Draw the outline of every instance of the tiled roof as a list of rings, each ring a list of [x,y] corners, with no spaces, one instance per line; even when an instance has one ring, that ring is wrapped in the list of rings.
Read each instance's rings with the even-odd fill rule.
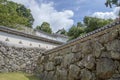
[[[51,50],[46,51],[46,53],[49,53],[58,51],[70,46],[75,45],[73,44],[77,44],[78,41],[83,40],[86,38],[90,38],[88,37],[94,35],[98,33],[102,33],[103,34],[102,32],[108,29],[115,27],[115,26],[120,25],[120,21],[115,21],[117,22],[114,22],[110,24],[100,28],[91,32],[79,37],[80,38],[75,39],[71,41],[69,41],[69,42],[55,48],[54,48]],[[117,26],[119,27],[120,27],[120,26]]]
[[[45,32],[40,30],[35,30],[46,35],[53,37],[59,37],[68,38],[68,36],[66,36],[54,33],[53,34],[49,34]]]
[[[60,45],[64,43],[62,42],[61,42],[53,40],[46,38],[35,35],[30,34],[23,32],[10,28],[4,26],[0,26],[0,31],[8,33],[13,34],[20,36],[21,36],[34,39],[43,41],[56,44],[60,44]]]

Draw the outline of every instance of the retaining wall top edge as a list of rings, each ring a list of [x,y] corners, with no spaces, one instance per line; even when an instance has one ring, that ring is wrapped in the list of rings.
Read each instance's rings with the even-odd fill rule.
[[[69,42],[59,46],[50,50],[45,51],[45,54],[47,54],[55,52],[61,50],[65,48],[73,45],[74,43],[74,45],[77,44],[76,42],[84,39],[93,35],[97,34],[97,33],[101,33],[102,35],[102,31],[104,31],[108,29],[112,28],[118,25],[120,25],[120,21],[116,21],[118,22],[114,22],[110,24],[95,30],[84,35],[79,37],[79,38],[73,40]],[[100,35],[101,34],[99,34],[99,35]]]

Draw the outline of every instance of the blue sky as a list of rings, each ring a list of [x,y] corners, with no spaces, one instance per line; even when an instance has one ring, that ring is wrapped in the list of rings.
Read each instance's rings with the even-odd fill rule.
[[[65,9],[70,10],[72,10],[74,13],[73,19],[75,22],[75,23],[79,21],[83,20],[84,16],[89,16],[95,12],[105,12],[109,11],[109,12],[113,10],[109,8],[106,8],[104,4],[105,2],[105,0],[50,0],[48,1],[52,1],[56,4],[55,5],[54,7],[58,10],[60,11],[63,10],[67,10]]]
[[[104,4],[106,0],[10,0],[18,3],[20,3],[26,6],[26,7],[31,9],[31,12],[35,20],[33,26],[34,27],[38,26],[36,25],[41,25],[43,21],[44,22],[49,22],[51,26],[53,31],[55,32],[59,29],[60,29],[64,28],[68,30],[73,24],[75,24],[80,21],[83,21],[84,16],[90,16],[102,18],[106,19],[110,18],[114,18],[113,19],[117,17],[117,14],[116,16],[118,9],[119,8],[106,8],[106,6]]]

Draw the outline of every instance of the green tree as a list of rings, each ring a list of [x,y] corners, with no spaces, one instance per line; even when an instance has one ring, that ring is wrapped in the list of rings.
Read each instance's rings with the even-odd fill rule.
[[[86,33],[90,32],[104,26],[112,22],[114,20],[110,19],[107,20],[94,17],[90,17],[86,16],[84,18],[84,22],[85,26],[87,26],[85,30]]]
[[[112,8],[112,5],[119,6],[120,6],[120,1],[118,0],[106,0],[106,4],[105,2],[106,7],[108,7]]]
[[[19,16],[21,16],[27,18],[29,23],[26,25],[31,27],[33,23],[34,20],[32,14],[29,12],[31,12],[29,8],[28,10],[24,5],[22,5],[16,9],[17,12]]]
[[[67,35],[67,31],[63,28],[64,29],[61,29],[56,32],[57,34],[61,34],[66,36]]]
[[[29,27],[33,27],[32,26],[34,20],[32,15],[31,14],[29,9],[25,8],[26,7],[20,4],[15,3],[15,2],[4,0],[0,0],[0,25],[6,26],[14,28],[16,28],[16,25],[21,25]]]
[[[74,39],[78,37],[82,34],[84,33],[84,28],[86,27],[81,27],[77,25],[78,26],[73,25],[69,30],[68,33],[69,38],[70,37],[69,41],[70,40]]]
[[[51,34],[52,33],[52,29],[50,28],[50,24],[46,22],[44,22],[40,25],[42,26],[37,26],[36,29],[39,30],[46,32]]]
[[[77,27],[83,27],[84,25],[80,22],[78,22],[77,25]]]

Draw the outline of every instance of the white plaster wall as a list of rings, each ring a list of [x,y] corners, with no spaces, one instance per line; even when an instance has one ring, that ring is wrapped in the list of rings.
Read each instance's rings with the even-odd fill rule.
[[[50,43],[38,40],[33,39],[20,36],[18,36],[16,35],[3,32],[0,32],[0,41],[10,44],[23,46],[28,47],[37,47],[42,48],[51,49],[58,46],[59,45],[57,45]],[[20,44],[20,40],[22,43],[23,44]],[[6,41],[7,38],[9,41]],[[30,45],[31,44],[33,45]]]
[[[51,36],[49,36],[39,32],[36,32],[36,35],[42,37],[54,40],[58,40],[57,39]]]
[[[49,36],[39,32],[36,32],[36,35],[42,37],[54,40],[62,42],[67,42],[68,39],[67,38],[59,37],[60,36],[56,37]]]
[[[57,37],[57,40],[63,42],[67,42],[68,39],[67,38]]]

